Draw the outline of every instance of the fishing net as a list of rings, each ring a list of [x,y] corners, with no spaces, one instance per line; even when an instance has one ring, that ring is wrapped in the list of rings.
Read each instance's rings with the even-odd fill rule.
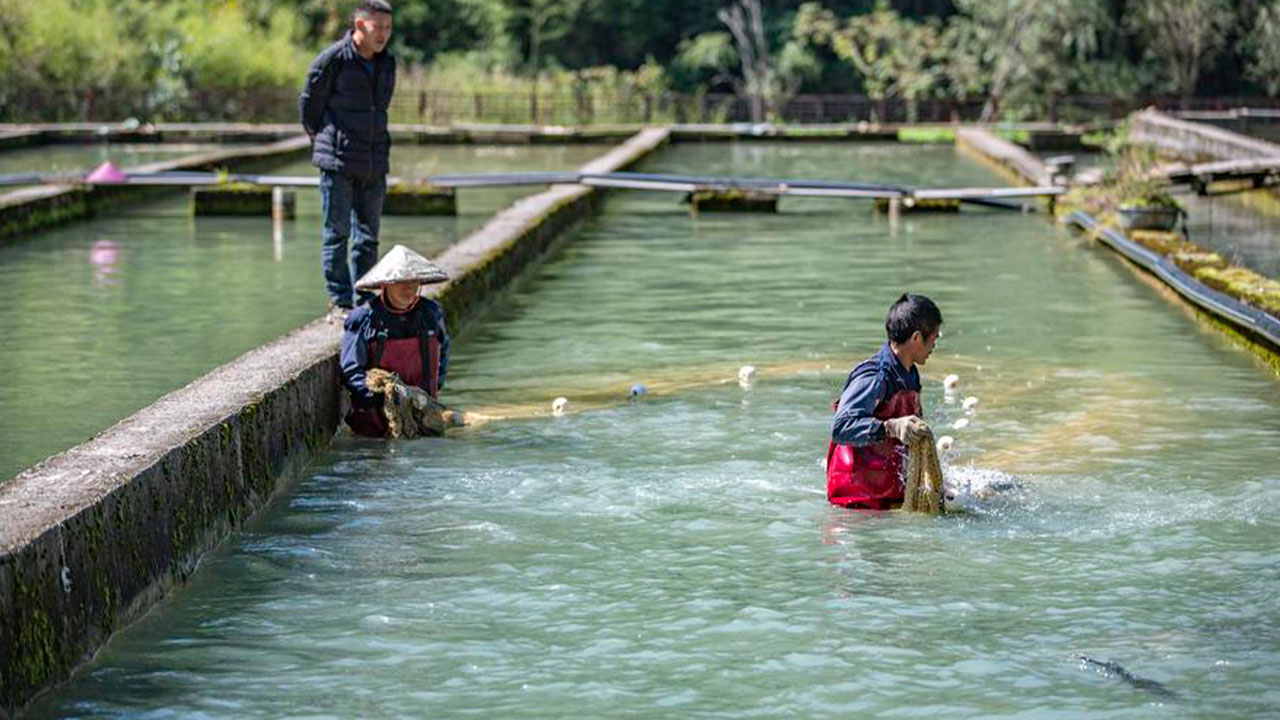
[[[374,392],[380,392],[384,395],[383,412],[388,424],[387,436],[393,438],[412,438],[443,435],[447,423],[445,415],[447,411],[445,407],[434,400],[420,388],[407,385],[394,373],[376,368],[368,370],[366,380],[367,386]]]
[[[932,431],[925,431],[909,448],[907,479],[902,510],[925,513],[931,515],[940,515],[943,511],[943,476]]]

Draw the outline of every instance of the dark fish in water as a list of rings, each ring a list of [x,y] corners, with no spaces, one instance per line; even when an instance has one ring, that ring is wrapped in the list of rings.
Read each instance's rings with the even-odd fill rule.
[[[1073,657],[1080,660],[1082,664],[1094,666],[1100,674],[1109,677],[1119,677],[1135,688],[1143,690],[1163,698],[1171,698],[1176,697],[1175,693],[1159,682],[1135,675],[1116,662],[1098,660],[1083,654],[1077,653]]]

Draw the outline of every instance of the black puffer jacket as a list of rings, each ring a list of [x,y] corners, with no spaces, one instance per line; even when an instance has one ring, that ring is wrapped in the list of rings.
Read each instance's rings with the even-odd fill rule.
[[[374,70],[371,74],[361,61],[349,31],[346,36],[319,54],[310,67],[299,101],[302,126],[313,139],[312,164],[324,170],[346,173],[364,178],[385,175],[389,169],[390,136],[388,130],[388,109],[394,90],[396,65],[394,56],[386,49],[374,56]]]

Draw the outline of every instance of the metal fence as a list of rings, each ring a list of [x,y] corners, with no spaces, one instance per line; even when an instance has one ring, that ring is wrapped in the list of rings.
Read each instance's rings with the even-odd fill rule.
[[[406,84],[398,89],[391,110],[392,122],[421,124],[484,123],[556,125],[751,122],[751,98],[726,94],[643,93],[635,90],[584,86],[567,91],[519,92],[444,90]],[[296,90],[190,91],[164,97],[154,91],[73,94],[52,92],[40,94],[8,95],[0,88],[0,122],[106,122],[135,117],[141,120],[192,121],[297,122],[297,94]],[[794,95],[769,108],[769,120],[788,123],[927,122],[957,122],[979,120],[988,99],[874,100],[864,95]],[[1008,106],[997,109],[1001,119],[1083,122],[1117,119],[1143,107],[1152,106],[1172,112],[1211,113],[1249,106],[1263,112],[1280,110],[1280,100],[1232,97],[1212,98],[1065,96],[1032,106]]]

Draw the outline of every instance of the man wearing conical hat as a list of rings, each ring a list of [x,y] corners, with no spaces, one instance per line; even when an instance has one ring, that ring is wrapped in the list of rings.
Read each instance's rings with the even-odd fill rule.
[[[382,411],[383,395],[369,390],[366,373],[374,367],[396,373],[406,385],[419,387],[434,399],[443,385],[448,364],[449,342],[442,307],[436,302],[420,295],[422,285],[446,282],[450,278],[438,265],[404,246],[396,245],[366,274],[357,281],[356,290],[380,293],[353,311],[345,320],[339,360],[344,385],[351,395],[352,407],[345,420],[356,434],[372,437],[386,437],[387,423]]]

